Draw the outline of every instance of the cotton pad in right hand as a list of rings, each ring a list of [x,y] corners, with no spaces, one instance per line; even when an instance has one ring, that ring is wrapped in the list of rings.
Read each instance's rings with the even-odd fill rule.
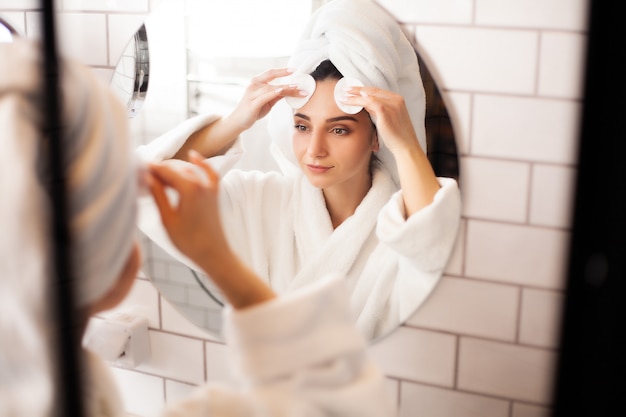
[[[344,112],[350,114],[355,114],[360,112],[364,108],[361,106],[357,106],[347,105],[341,101],[344,100],[348,97],[347,90],[352,87],[363,87],[364,85],[361,81],[355,78],[349,77],[342,77],[337,83],[334,90],[334,98],[338,107]]]

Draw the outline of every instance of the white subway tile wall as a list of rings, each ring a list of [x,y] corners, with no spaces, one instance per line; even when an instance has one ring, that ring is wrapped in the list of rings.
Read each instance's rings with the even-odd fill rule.
[[[483,28],[475,26],[454,26],[418,25],[416,31],[416,39],[420,47],[435,65],[435,70],[440,76],[440,86],[447,90],[486,92],[502,94],[530,94],[534,91],[537,63],[538,33],[534,31]]]
[[[160,331],[152,330],[150,333],[151,355],[150,360],[137,366],[136,370],[155,375],[158,375],[178,381],[193,384],[198,384],[203,382],[205,378],[205,361],[203,356],[204,352],[204,341],[196,338],[171,334]]]
[[[107,24],[107,28],[109,47],[108,66],[115,67],[124,50],[136,31],[141,25],[145,19],[144,15],[122,15],[113,14],[108,15]],[[126,30],[121,30],[121,28],[126,28]]]
[[[461,223],[459,229],[455,246],[449,260],[444,271],[444,274],[459,276],[463,274],[464,262],[464,256],[465,252],[464,248],[465,240],[466,220],[461,219]]]
[[[531,167],[528,163],[472,157],[462,157],[464,168],[462,185],[463,201],[463,213],[466,217],[487,219],[518,223],[524,223],[527,218]]]
[[[479,393],[495,397],[524,401],[536,404],[549,404],[551,400],[555,361],[557,357],[555,351],[519,345],[496,342],[488,340],[469,338],[461,338],[459,346],[457,387],[460,391]]]
[[[525,286],[558,289],[563,289],[564,281],[564,271],[569,239],[569,232],[548,228],[542,228],[468,219],[466,246],[466,264],[465,275],[469,278],[483,279],[503,283],[516,284]]]
[[[369,349],[386,374],[391,395],[397,398],[402,416],[426,415],[430,417],[474,416],[513,417],[547,417],[550,412],[564,285],[576,163],[578,118],[580,114],[588,0],[379,0],[411,33],[443,93],[451,114],[461,156],[461,181],[464,203],[463,220],[457,247],[439,287],[405,325]],[[155,416],[165,403],[180,398],[205,381],[231,379],[225,346],[187,320],[161,296],[143,274],[122,307],[139,306],[149,316],[152,359],[133,370],[113,368],[129,412],[138,416]],[[104,81],[110,77],[124,45],[145,17],[156,9],[161,0],[65,0],[59,3],[61,49],[91,66]],[[0,0],[0,14],[29,38],[41,34],[38,0]],[[170,125],[181,117],[171,111],[159,120],[144,120],[133,129],[149,131],[154,124]]]
[[[560,329],[558,325],[560,321],[564,295],[558,292],[527,288],[522,291],[522,297],[520,317],[519,342],[523,344],[549,348],[558,348]]]
[[[165,379],[165,396],[166,402],[171,402],[184,399],[194,391],[197,387],[197,385],[178,382],[173,380]]]
[[[41,2],[38,0],[0,0],[0,10],[4,11],[5,10],[26,10],[39,9],[41,6]]]
[[[401,394],[400,417],[426,416],[431,417],[448,417],[452,416],[475,417],[508,417],[510,406],[507,400],[488,397],[451,389],[446,389],[432,386],[413,384],[403,384]]]
[[[576,171],[573,167],[557,165],[533,164],[529,219],[531,224],[560,228],[567,228],[571,223],[573,213],[574,185]]]
[[[505,27],[520,27],[541,30],[555,29],[559,30],[578,31],[586,27],[587,12],[588,2],[581,0],[475,0],[475,24],[479,25]]]
[[[62,13],[57,20],[57,26],[59,29],[58,43],[60,52],[80,60],[89,66],[101,67],[109,65],[109,54],[110,44],[107,44],[107,14]]]
[[[560,98],[581,98],[583,86],[581,73],[584,68],[584,44],[587,38],[580,33],[546,32],[541,36],[540,59],[542,63],[539,70],[538,87],[538,94],[542,96]]]
[[[374,343],[370,349],[372,355],[390,377],[449,387],[454,386],[457,336],[439,331],[431,331],[401,327],[380,342]]]
[[[437,289],[421,308],[419,314],[415,315],[407,321],[407,325],[459,334],[512,342],[516,339],[518,318],[520,307],[520,288],[509,285],[501,285],[463,278],[449,277],[444,276]]]

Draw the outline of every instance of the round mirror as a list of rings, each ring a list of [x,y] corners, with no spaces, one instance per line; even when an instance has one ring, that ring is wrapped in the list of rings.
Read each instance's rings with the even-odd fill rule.
[[[142,25],[128,43],[121,56],[116,67],[110,83],[111,87],[126,105],[129,117],[132,118],[137,115],[145,99],[148,88],[150,67],[148,41],[145,25]]]
[[[206,35],[207,20],[202,17],[211,15],[211,22],[229,21],[220,8],[211,2],[181,2],[164,0],[159,9],[145,21],[145,25],[152,64],[149,92],[142,109],[130,123],[138,143],[145,143],[173,128],[186,119],[197,114],[215,113],[222,114],[232,109],[239,99],[251,77],[269,68],[285,66],[289,58],[283,51],[293,48],[282,45],[275,51],[264,51],[264,55],[251,52],[249,45],[240,45],[231,49],[224,48],[225,36],[210,41],[221,45],[211,50],[210,42],[200,42]],[[198,270],[194,265],[169,244],[164,231],[152,226],[160,224],[157,211],[141,209],[139,226],[144,254],[143,270],[165,298],[193,323],[219,338],[221,333],[221,312],[224,300],[209,278]],[[417,54],[426,95],[426,129],[428,156],[437,176],[459,179],[458,158],[454,134],[445,103],[429,69],[422,58]],[[268,150],[268,143],[258,139],[262,135],[267,136],[266,123],[263,119],[242,136],[247,155],[236,166],[240,169],[273,170],[277,168]],[[251,28],[237,27],[245,36],[239,35],[237,43],[256,36],[258,32]],[[281,37],[291,42],[299,37],[300,26],[294,28],[294,34]],[[302,20],[306,20],[312,11],[313,3],[304,1],[307,7]],[[203,8],[201,13],[191,7],[200,3]]]

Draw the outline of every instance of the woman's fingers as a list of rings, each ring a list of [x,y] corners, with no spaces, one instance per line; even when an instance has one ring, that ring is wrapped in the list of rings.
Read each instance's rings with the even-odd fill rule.
[[[402,96],[389,91],[374,87],[351,87],[346,90],[346,94],[341,102],[350,105],[364,106],[367,110],[367,106],[372,107],[375,105],[383,105],[396,107],[401,104]]]
[[[148,183],[155,202],[161,213],[164,222],[173,220],[177,214],[182,209],[180,205],[183,201],[189,195],[198,193],[201,189],[210,185],[209,175],[217,175],[211,170],[210,174],[202,170],[200,166],[196,164],[184,162],[180,163],[171,163],[169,159],[158,164],[150,164]],[[173,206],[168,197],[166,191],[168,187],[174,189],[180,197],[178,205]]]
[[[257,76],[253,77],[244,94],[244,96],[235,110],[238,120],[243,121],[243,125],[247,128],[251,127],[256,121],[266,116],[275,104],[281,99],[285,97],[297,97],[306,95],[306,92],[300,91],[296,84],[284,83],[280,83],[280,78],[291,75],[293,71],[286,68],[270,69]]]
[[[288,81],[288,79],[284,80],[279,79],[293,74],[294,70],[287,68],[280,68],[278,69],[270,69],[252,78],[251,83],[251,99],[254,100],[261,98],[260,102],[269,102],[287,96],[295,97],[307,95],[307,92],[299,90],[298,85],[294,83],[278,82],[281,81]]]
[[[264,84],[260,86],[253,86],[254,90],[250,90],[247,100],[244,100],[238,110],[243,111],[246,116],[239,117],[247,120],[247,126],[250,127],[256,121],[265,117],[277,102],[285,97],[299,97],[307,93],[299,90],[297,86],[289,85],[274,85]]]
[[[343,102],[348,105],[362,106],[379,122],[384,122],[387,118],[391,121],[397,122],[403,119],[405,115],[408,115],[404,99],[400,94],[374,87],[353,87],[347,90],[347,94]]]
[[[253,103],[258,103],[259,107],[267,106],[270,110],[276,102],[285,97],[298,97],[306,95],[306,92],[299,90],[297,86],[293,85],[268,86],[262,90],[264,91],[258,91],[256,97],[252,99]]]
[[[204,160],[202,156],[196,152],[192,151],[188,154],[190,162],[172,163],[168,160],[158,163],[149,165],[149,175],[148,182],[160,213],[162,222],[171,240],[178,249],[195,262],[205,261],[213,257],[219,257],[227,245],[219,218],[218,197],[219,176]],[[168,187],[179,195],[175,202],[170,201],[171,196],[167,193]]]
[[[185,187],[191,185],[204,185],[207,181],[206,175],[200,167],[195,163],[178,160],[165,160],[158,164],[154,164],[150,165],[150,171],[156,175],[166,185],[176,189],[181,190]],[[192,151],[198,158],[203,159],[197,152]]]
[[[201,154],[196,151],[192,150],[189,154],[190,161],[200,168],[205,175],[208,179],[210,185],[217,185],[219,182],[219,175],[213,169],[210,165],[204,163],[204,159]]]
[[[150,173],[149,172],[147,179],[148,185],[157,207],[160,213],[163,220],[169,219],[173,213],[174,210],[170,203],[165,191],[164,187],[160,180]]]
[[[165,188],[169,187],[177,191],[180,195],[184,195],[194,193],[200,193],[202,189],[209,190],[216,189],[219,182],[219,176],[209,165],[204,162],[204,158],[196,151],[189,151],[189,158],[190,162],[186,162],[175,160],[168,160],[155,164],[149,164],[149,172],[151,176],[150,183],[157,194],[157,197],[162,199],[165,194]]]
[[[416,141],[415,132],[403,97],[399,94],[386,90],[374,87],[352,87],[345,91],[348,93],[342,103],[349,105],[361,106],[367,111],[375,122],[379,136],[390,150],[399,149]]]

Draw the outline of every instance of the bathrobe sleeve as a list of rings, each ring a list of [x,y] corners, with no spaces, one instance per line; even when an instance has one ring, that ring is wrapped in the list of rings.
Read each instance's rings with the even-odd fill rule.
[[[225,313],[225,336],[231,351],[231,366],[239,384],[231,386],[208,384],[199,388],[189,397],[168,407],[162,417],[227,416],[231,417],[256,416],[290,417],[309,416],[374,416],[381,417],[395,415],[395,406],[387,393],[383,375],[367,356],[366,343],[356,328],[342,281],[329,276],[306,288],[255,307],[239,311],[228,309]]]
[[[135,149],[135,154],[141,162],[157,162],[172,158],[185,143],[190,136],[197,131],[217,121],[222,116],[215,114],[203,114],[188,119],[154,139],[147,144],[141,145]],[[206,159],[221,177],[238,163],[243,154],[244,148],[241,142],[241,137],[237,139],[224,155],[220,155]]]
[[[460,223],[461,207],[460,194],[456,181],[448,178],[438,178],[441,187],[436,194],[432,203],[406,218],[401,191],[395,192],[379,213],[376,230],[381,252],[376,258],[381,260],[375,271],[376,276],[385,276],[385,271],[394,277],[387,290],[389,294],[383,315],[378,318],[372,336],[376,338],[396,328],[398,324],[407,320],[433,291],[440,279],[454,248]],[[383,308],[375,305],[360,314],[360,323],[362,328],[369,329],[368,324]],[[394,261],[385,268],[385,259]]]
[[[456,180],[449,178],[438,178],[441,187],[436,194],[432,203],[406,219],[401,190],[395,193],[379,214],[377,226],[377,235],[380,241],[393,249],[399,256],[419,270],[436,272],[442,270],[446,265],[456,240],[460,222],[461,210],[460,192]]]

